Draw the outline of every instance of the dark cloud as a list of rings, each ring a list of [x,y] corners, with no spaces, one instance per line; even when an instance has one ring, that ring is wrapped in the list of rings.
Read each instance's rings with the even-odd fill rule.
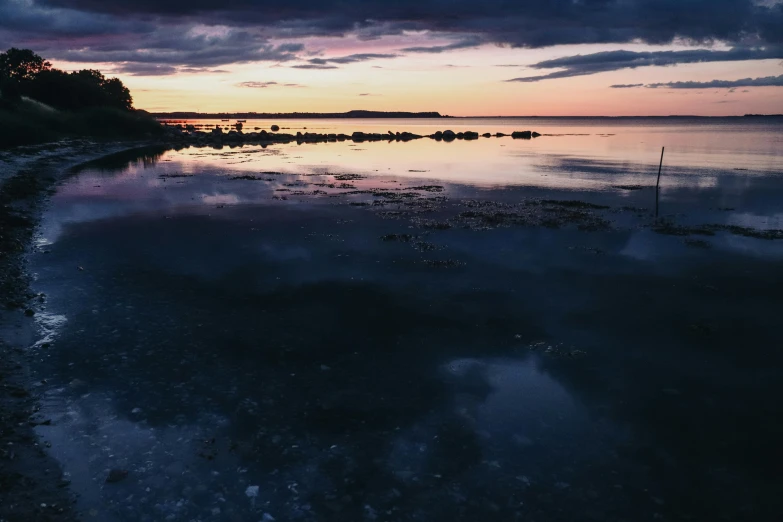
[[[273,81],[262,82],[252,81],[247,81],[236,84],[237,87],[258,89],[259,88],[265,88],[278,86],[281,87],[301,87],[301,85],[293,83],[281,84],[277,82]]]
[[[437,46],[428,46],[410,47],[402,49],[403,52],[412,53],[441,53],[454,50],[479,47],[483,42],[480,38],[470,38],[449,44]]]
[[[112,25],[119,34],[140,34],[152,32],[156,28],[155,24],[142,18],[119,19],[114,16],[97,12],[73,10],[69,9],[44,9],[37,7],[35,3],[24,0],[0,0],[0,38],[37,32],[37,38],[79,38],[100,35],[107,35]]]
[[[359,53],[346,56],[333,58],[315,58],[308,60],[309,63],[315,65],[340,64],[348,64],[377,59],[386,59],[395,58],[399,56],[398,54],[389,54],[367,53]]]
[[[200,67],[177,67],[170,65],[163,65],[151,63],[139,63],[132,62],[119,64],[112,68],[111,73],[116,74],[128,74],[136,76],[165,76],[179,73],[196,74],[224,74],[230,72],[225,70]]]
[[[299,65],[294,65],[290,68],[302,69],[319,70],[338,69],[338,67],[333,65],[327,65],[305,64]]]
[[[439,53],[486,43],[533,48],[565,44],[642,42],[660,45],[678,39],[688,42],[725,42],[735,46],[783,47],[783,4],[751,0],[453,0],[288,0],[284,2],[241,0],[0,0],[0,44],[29,46],[56,58],[84,61],[119,61],[200,67],[257,61],[291,61],[302,47],[276,47],[269,43],[279,39],[290,40],[310,36],[343,36],[349,33],[367,41],[386,35],[405,35],[404,31],[429,31],[434,37],[455,39],[455,44],[409,47],[407,52]],[[590,73],[586,65],[576,66],[551,78]],[[211,29],[209,37],[198,32],[203,28]]]
[[[753,48],[734,48],[723,51],[717,51],[706,49],[671,51],[638,52],[622,50],[601,52],[584,55],[570,56],[539,62],[529,66],[534,69],[562,69],[548,74],[516,78],[507,81],[512,82],[535,82],[552,79],[589,75],[622,69],[652,66],[667,66],[690,63],[738,61],[783,58],[783,46],[779,47]]]
[[[99,42],[91,46],[74,49],[47,49],[46,56],[52,58],[78,62],[134,62],[142,64],[158,64],[181,65],[193,68],[218,66],[226,63],[279,62],[291,61],[298,58],[297,53],[305,48],[300,44],[274,45],[246,31],[231,31],[224,35],[218,36],[195,35],[179,36],[158,33],[144,37],[135,48],[129,49],[118,48],[113,44],[103,44]]]
[[[175,74],[177,72],[177,68],[169,65],[162,65],[138,63],[130,63],[120,65],[114,68],[113,73],[120,73],[129,74],[137,76],[162,76]]]
[[[278,85],[278,82],[271,81],[265,82],[247,81],[236,84],[236,86],[240,87],[249,88],[266,88],[272,86]]]
[[[685,81],[645,84],[629,84],[611,85],[610,88],[641,88],[639,87],[652,88],[685,89],[703,89],[724,88],[729,89],[729,93],[735,92],[736,88],[743,87],[783,87],[783,75],[778,76],[774,76],[755,78],[748,78],[736,80],[714,80],[705,82],[693,81]],[[740,92],[750,92],[746,89]]]
[[[778,76],[773,76],[757,78],[748,78],[736,80],[714,80],[706,82],[689,81],[646,84],[647,88],[693,89],[722,88],[753,87],[766,87],[770,86],[777,87],[783,87],[783,75]]]
[[[671,41],[676,37],[697,41],[723,40],[736,41],[749,34],[756,35],[768,41],[782,41],[783,7],[750,0],[521,0],[394,0],[289,0],[285,2],[259,2],[255,0],[235,0],[220,2],[210,0],[38,0],[42,4],[104,14],[140,17],[154,15],[165,18],[184,17],[213,24],[246,25],[260,24],[285,30],[294,29],[320,35],[365,30],[371,37],[400,31],[398,25],[441,32],[479,35],[487,40],[516,46],[537,47],[561,44],[623,42],[638,40],[657,44]]]
[[[343,34],[350,31],[365,31],[369,37],[392,33],[399,34],[399,25],[442,32],[479,35],[491,41],[521,46],[536,47],[566,43],[628,42],[637,39],[652,43],[668,42],[677,37],[700,41],[717,39],[735,41],[748,34],[755,34],[769,41],[781,41],[783,10],[780,5],[763,5],[753,0],[568,0],[519,0],[512,2],[505,0],[397,0],[393,2],[386,0],[291,0],[273,3],[254,0],[235,0],[220,2],[208,0],[38,0],[38,4],[94,13],[136,17],[186,18],[212,24],[245,25],[263,25],[288,30],[298,30],[300,34]]]
[[[291,61],[298,58],[298,54],[305,49],[302,43],[288,43],[274,44],[261,31],[251,28],[228,27],[217,30],[196,26],[193,21],[179,20],[165,21],[114,16],[57,8],[42,8],[39,4],[26,0],[0,0],[0,46],[30,47],[49,58],[78,62],[120,62],[128,64],[121,66],[130,74],[141,74],[145,69],[154,74],[163,74],[167,66],[179,66],[196,69],[234,63]],[[157,70],[141,64],[154,64],[162,66]]]
[[[231,71],[220,69],[214,69],[203,67],[186,67],[184,68],[179,68],[178,72],[194,74],[227,74]]]

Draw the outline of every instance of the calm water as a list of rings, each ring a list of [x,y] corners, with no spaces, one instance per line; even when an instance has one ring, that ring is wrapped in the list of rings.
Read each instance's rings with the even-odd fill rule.
[[[58,189],[40,228],[39,251],[31,257],[36,289],[47,297],[35,319],[41,331],[33,367],[45,398],[42,415],[54,422],[37,428],[67,472],[86,520],[635,520],[775,520],[781,509],[781,329],[783,240],[761,239],[760,232],[782,228],[781,125],[723,121],[627,122],[454,120],[444,121],[315,121],[274,122],[315,131],[466,129],[491,132],[532,129],[547,135],[534,140],[486,139],[471,142],[347,143],[135,152],[86,165]],[[659,214],[670,227],[695,227],[699,233],[688,236],[656,233],[654,186],[661,146],[666,146]],[[120,483],[104,483],[112,468],[129,471]]]
[[[723,118],[674,118],[670,119],[648,118],[484,118],[451,118],[447,119],[335,120],[249,120],[243,124],[245,133],[257,129],[268,129],[275,124],[281,127],[281,132],[351,133],[355,131],[384,133],[408,131],[424,135],[447,129],[457,132],[471,130],[481,133],[510,133],[517,130],[532,130],[560,138],[536,140],[517,152],[524,155],[528,153],[553,155],[561,158],[651,164],[657,165],[662,145],[667,147],[666,165],[704,169],[729,170],[736,168],[748,168],[778,172],[783,142],[783,119]],[[464,180],[480,183],[489,173],[477,172],[474,167],[487,159],[484,154],[491,154],[493,170],[507,172],[519,167],[518,161],[501,161],[506,156],[514,157],[514,153],[499,154],[495,145],[480,139],[473,142],[453,143],[448,155],[453,155],[453,164],[467,162]],[[444,170],[444,158],[431,152],[429,140],[406,148],[405,156],[413,161],[428,159],[437,163],[439,172]],[[224,122],[217,120],[176,120],[210,128],[218,125],[225,129],[232,129],[236,121]],[[393,149],[386,155],[379,149],[372,152],[382,164],[398,155]],[[496,179],[504,183],[519,181],[505,177]]]

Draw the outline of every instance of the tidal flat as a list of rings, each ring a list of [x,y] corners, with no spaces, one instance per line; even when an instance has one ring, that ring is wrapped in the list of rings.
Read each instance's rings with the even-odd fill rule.
[[[780,513],[783,371],[781,312],[783,244],[780,205],[783,189],[775,130],[717,142],[716,150],[705,150],[698,129],[575,129],[530,141],[339,143],[226,148],[138,149],[80,165],[58,187],[41,217],[28,258],[31,315],[17,314],[38,333],[24,348],[31,391],[40,400],[33,427],[77,498],[74,508],[86,520],[422,520],[773,520]],[[692,137],[672,150],[656,212],[657,143],[632,147],[628,143],[681,132]]]

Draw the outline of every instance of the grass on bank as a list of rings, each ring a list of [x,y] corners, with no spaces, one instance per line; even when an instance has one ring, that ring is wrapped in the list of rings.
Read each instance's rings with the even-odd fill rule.
[[[162,126],[152,117],[144,111],[126,111],[105,107],[88,108],[78,111],[60,111],[30,99],[24,99],[11,103],[0,98],[0,148],[4,148],[45,143],[67,138],[88,138],[102,140],[139,139],[160,135],[163,131]]]

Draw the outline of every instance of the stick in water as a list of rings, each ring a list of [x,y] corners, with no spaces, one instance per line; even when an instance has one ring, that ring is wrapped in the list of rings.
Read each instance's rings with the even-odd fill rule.
[[[659,190],[662,165],[665,147],[662,147],[661,159],[660,160],[659,169],[656,186],[656,220],[658,219],[659,209]]]

